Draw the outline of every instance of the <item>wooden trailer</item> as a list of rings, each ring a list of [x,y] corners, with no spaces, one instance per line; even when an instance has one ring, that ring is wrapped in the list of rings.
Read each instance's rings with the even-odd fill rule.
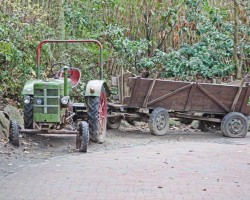
[[[108,113],[109,120],[108,127],[113,128],[117,128],[121,119],[124,118],[130,123],[134,121],[148,121],[151,133],[157,135],[162,135],[166,134],[169,126],[169,117],[174,117],[193,120],[193,119],[200,120],[201,129],[205,130],[212,125],[220,125],[222,131],[224,136],[233,137],[245,137],[247,133],[248,127],[247,119],[250,114],[250,84],[244,81],[238,86],[234,85],[214,84],[165,80],[155,78],[155,79],[136,77],[131,77],[131,73],[127,73],[114,80],[117,84],[119,94],[117,103],[108,103]]]

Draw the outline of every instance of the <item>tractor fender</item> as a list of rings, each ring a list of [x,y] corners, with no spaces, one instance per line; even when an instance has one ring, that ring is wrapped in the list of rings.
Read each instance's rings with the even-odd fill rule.
[[[109,96],[110,92],[109,93],[109,89],[105,81],[103,80],[90,80],[87,84],[86,88],[85,97],[92,96],[100,96],[101,92],[102,86],[104,86],[106,92],[106,96]]]

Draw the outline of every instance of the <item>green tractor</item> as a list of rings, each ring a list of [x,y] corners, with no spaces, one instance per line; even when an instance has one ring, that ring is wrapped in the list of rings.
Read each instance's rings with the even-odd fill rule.
[[[19,146],[19,133],[53,134],[76,134],[76,147],[81,152],[87,152],[88,143],[90,139],[96,143],[100,143],[104,142],[106,132],[107,116],[106,93],[109,89],[103,79],[102,44],[96,40],[45,40],[40,42],[37,48],[37,79],[27,81],[23,89],[22,93],[24,97],[24,129],[20,129],[16,121],[12,121],[10,125],[10,140],[15,146]],[[99,80],[92,80],[87,83],[85,95],[85,103],[72,103],[69,95],[71,90],[79,84],[81,77],[81,71],[78,69],[63,63],[57,63],[51,66],[51,71],[54,75],[52,78],[40,79],[40,54],[42,45],[46,43],[94,43],[98,45],[100,50],[100,63]],[[53,72],[56,65],[58,65],[62,68],[57,72]]]

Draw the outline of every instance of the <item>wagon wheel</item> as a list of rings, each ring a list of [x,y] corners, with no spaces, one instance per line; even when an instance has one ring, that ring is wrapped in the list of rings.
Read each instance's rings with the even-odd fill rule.
[[[101,91],[101,92],[100,96],[94,97],[88,97],[88,118],[90,134],[90,139],[94,142],[99,143],[103,143],[106,135],[107,121],[107,110],[106,99],[106,95],[104,87],[103,87]]]
[[[232,113],[228,113],[223,119],[221,123],[221,129],[224,135],[225,136],[235,138],[245,137],[247,133],[248,126],[247,119],[243,114],[236,112],[230,112]]]
[[[154,111],[150,114],[149,123],[149,128],[151,133],[155,135],[165,135],[167,133],[169,126],[169,115],[166,109],[162,108],[157,108],[153,110]]]
[[[9,139],[11,143],[15,146],[19,146],[19,127],[16,121],[11,121],[10,126],[10,132]]]
[[[85,152],[86,154],[87,150],[87,149],[89,141],[89,130],[88,123],[84,121],[81,121],[79,124],[79,134],[77,134],[76,143],[77,143],[76,145],[79,150],[79,152]]]
[[[121,118],[116,118],[112,117],[114,118],[108,118],[107,121],[107,128],[112,129],[118,129],[121,123]]]

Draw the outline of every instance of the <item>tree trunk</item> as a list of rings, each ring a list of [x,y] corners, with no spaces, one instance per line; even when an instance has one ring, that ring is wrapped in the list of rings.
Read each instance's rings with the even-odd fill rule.
[[[56,7],[57,11],[57,16],[56,16],[58,20],[57,21],[58,26],[56,28],[58,29],[57,34],[58,38],[63,39],[65,38],[65,30],[64,15],[64,0],[57,0],[57,4],[56,2],[57,6],[56,4],[57,8]]]
[[[232,0],[234,1],[234,40],[233,55],[233,59],[236,66],[236,78],[239,79],[242,77],[241,73],[242,69],[241,71],[241,66],[239,62],[238,55],[238,31],[239,27],[238,23],[239,17],[239,6],[237,1],[236,0]]]

